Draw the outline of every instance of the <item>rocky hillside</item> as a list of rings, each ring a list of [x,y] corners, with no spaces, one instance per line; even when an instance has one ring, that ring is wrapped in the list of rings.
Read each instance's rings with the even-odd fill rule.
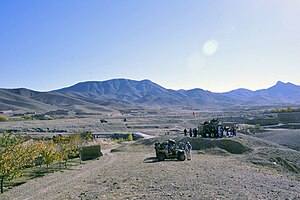
[[[148,107],[181,108],[219,108],[239,106],[285,106],[300,105],[300,86],[289,83],[277,82],[277,84],[269,88],[255,91],[244,89],[239,89],[223,93],[215,93],[205,90],[199,88],[190,90],[177,90],[167,89],[149,80],[138,81],[126,79],[114,79],[105,81],[91,81],[78,83],[72,86],[48,92],[40,92],[29,90],[24,88],[16,89],[0,89],[0,110],[32,110],[41,111],[57,109],[61,109],[80,110],[86,112],[98,112],[118,110],[126,108]]]

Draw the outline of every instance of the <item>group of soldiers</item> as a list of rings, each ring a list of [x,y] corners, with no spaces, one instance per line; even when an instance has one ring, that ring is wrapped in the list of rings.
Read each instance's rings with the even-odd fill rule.
[[[197,137],[198,135],[198,130],[195,128],[192,129],[191,127],[189,130],[189,136],[192,137]],[[184,136],[187,136],[188,131],[186,130],[188,129],[184,129]]]
[[[161,143],[157,141],[156,140],[154,144],[156,153],[156,157],[159,158],[159,154],[163,153],[166,157],[167,158],[173,158],[178,157],[178,153],[179,155],[181,150],[182,153],[184,150],[187,160],[191,160],[192,146],[188,141],[184,143],[182,142],[176,142],[176,141],[172,139],[169,139]]]
[[[189,136],[192,137],[198,137],[198,135],[201,135],[201,137],[206,138],[216,138],[229,137],[236,136],[236,130],[235,126],[226,126],[221,123],[218,119],[213,119],[210,121],[205,121],[202,125],[197,128],[199,129],[193,128],[195,129],[190,128],[189,131]],[[187,136],[188,134],[188,130],[186,129],[184,129],[184,135]]]

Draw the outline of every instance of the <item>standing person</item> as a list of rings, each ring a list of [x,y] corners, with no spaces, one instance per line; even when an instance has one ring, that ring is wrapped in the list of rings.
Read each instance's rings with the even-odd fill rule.
[[[189,131],[190,137],[192,137],[192,131],[191,127]]]
[[[186,157],[187,155],[187,160],[191,160],[191,155],[192,147],[190,143],[188,142],[186,142],[185,147]]]
[[[194,137],[198,137],[198,131],[195,127],[195,130]]]
[[[187,136],[187,129],[184,129],[184,136]]]
[[[236,136],[236,130],[237,129],[233,128],[233,136]]]
[[[221,138],[222,138],[222,134],[221,127],[219,124],[218,129],[218,137]]]
[[[169,146],[168,141],[165,145],[165,149],[166,153],[169,153]]]

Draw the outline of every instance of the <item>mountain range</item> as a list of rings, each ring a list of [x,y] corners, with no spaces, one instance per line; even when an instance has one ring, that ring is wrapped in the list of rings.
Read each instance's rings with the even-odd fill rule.
[[[238,89],[223,93],[216,93],[201,89],[181,90],[177,90],[167,89],[149,80],[138,81],[126,79],[113,79],[105,81],[90,81],[78,83],[72,86],[48,92],[41,92],[30,90],[25,88],[11,89],[0,89],[0,111],[6,110],[21,111],[29,111],[44,112],[57,109],[72,110],[76,112],[92,113],[97,112],[107,112],[119,110],[141,108],[170,108],[197,109],[245,107],[264,106],[287,106],[300,105],[300,86],[290,83],[284,83],[279,81],[272,87],[265,89],[253,91],[246,89]]]

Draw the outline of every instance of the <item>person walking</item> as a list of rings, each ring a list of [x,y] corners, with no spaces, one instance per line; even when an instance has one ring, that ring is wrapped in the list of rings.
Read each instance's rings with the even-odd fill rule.
[[[190,143],[188,142],[186,142],[185,147],[186,157],[187,155],[187,160],[191,160],[191,155],[192,147]]]
[[[189,133],[190,137],[194,136],[192,135],[193,133],[192,132],[192,128],[190,128]]]
[[[184,129],[184,136],[187,136],[187,129]]]

